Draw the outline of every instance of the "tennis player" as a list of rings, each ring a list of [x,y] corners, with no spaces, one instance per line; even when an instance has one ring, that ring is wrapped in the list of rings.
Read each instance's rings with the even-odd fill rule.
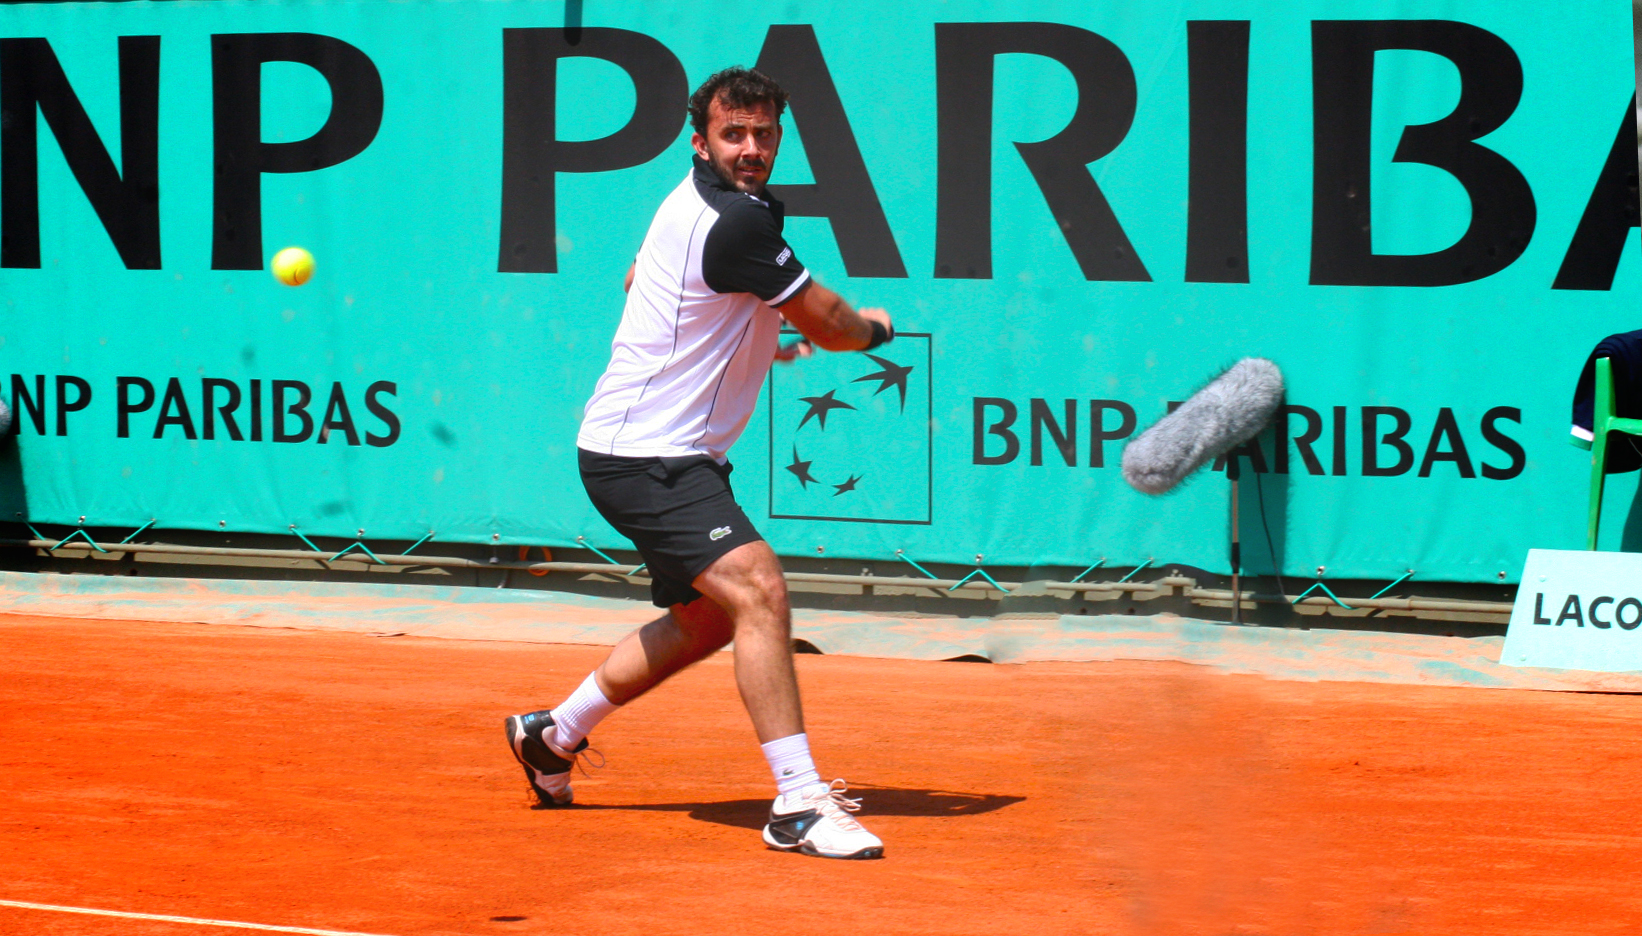
[[[747,424],[772,361],[799,352],[777,346],[783,316],[813,344],[830,351],[870,350],[894,337],[889,315],[881,309],[855,309],[812,278],[783,237],[783,209],[765,188],[780,146],[787,94],[756,69],[730,68],[712,76],[689,99],[695,166],[659,208],[626,280],[627,298],[608,366],[588,403],[578,438],[580,474],[594,506],[613,527],[635,544],[651,575],[653,602],[668,612],[622,640],[599,667],[557,707],[506,719],[507,738],[543,806],[571,804],[570,771],[595,724],[674,674],[734,641],[735,678],[778,789],[762,839],[772,848],[828,858],[881,858],[883,843],[854,819],[860,800],[848,798],[844,781],[823,782],[811,757],[792,657],[790,608],[780,562],[733,498],[727,453]]]

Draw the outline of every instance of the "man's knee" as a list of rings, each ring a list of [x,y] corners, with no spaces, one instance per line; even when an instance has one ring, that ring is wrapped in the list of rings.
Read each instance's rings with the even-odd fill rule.
[[[770,602],[785,607],[787,600],[787,588],[783,572],[779,564],[772,556],[771,561],[766,564],[761,564],[751,572],[750,577],[753,591]]]
[[[752,571],[745,580],[745,587],[740,590],[739,599],[734,609],[737,626],[747,619],[757,619],[778,622],[785,627],[790,616],[789,600],[785,580],[778,565],[772,563],[770,567]]]
[[[787,605],[787,590],[779,561],[766,543],[759,541],[738,547],[723,556],[698,577],[695,587],[722,605],[733,614],[755,607],[785,609]]]

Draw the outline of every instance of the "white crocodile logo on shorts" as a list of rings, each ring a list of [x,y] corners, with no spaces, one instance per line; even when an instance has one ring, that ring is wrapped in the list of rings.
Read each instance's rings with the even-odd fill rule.
[[[710,539],[716,541],[728,535],[732,532],[730,527],[725,526],[714,529],[710,532]]]

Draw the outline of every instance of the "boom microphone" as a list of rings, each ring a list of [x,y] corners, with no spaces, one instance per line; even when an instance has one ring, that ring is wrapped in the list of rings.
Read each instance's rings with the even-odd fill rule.
[[[1271,360],[1250,357],[1241,360],[1127,445],[1122,454],[1122,476],[1132,487],[1146,494],[1162,494],[1172,489],[1202,465],[1253,438],[1266,425],[1281,404],[1284,392],[1282,374]]]

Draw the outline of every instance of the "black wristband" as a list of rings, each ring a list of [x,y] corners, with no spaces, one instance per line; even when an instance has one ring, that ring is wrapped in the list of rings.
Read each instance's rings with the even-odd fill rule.
[[[872,350],[892,340],[894,336],[893,330],[878,321],[869,319],[868,323],[871,329],[871,339],[864,350]]]

